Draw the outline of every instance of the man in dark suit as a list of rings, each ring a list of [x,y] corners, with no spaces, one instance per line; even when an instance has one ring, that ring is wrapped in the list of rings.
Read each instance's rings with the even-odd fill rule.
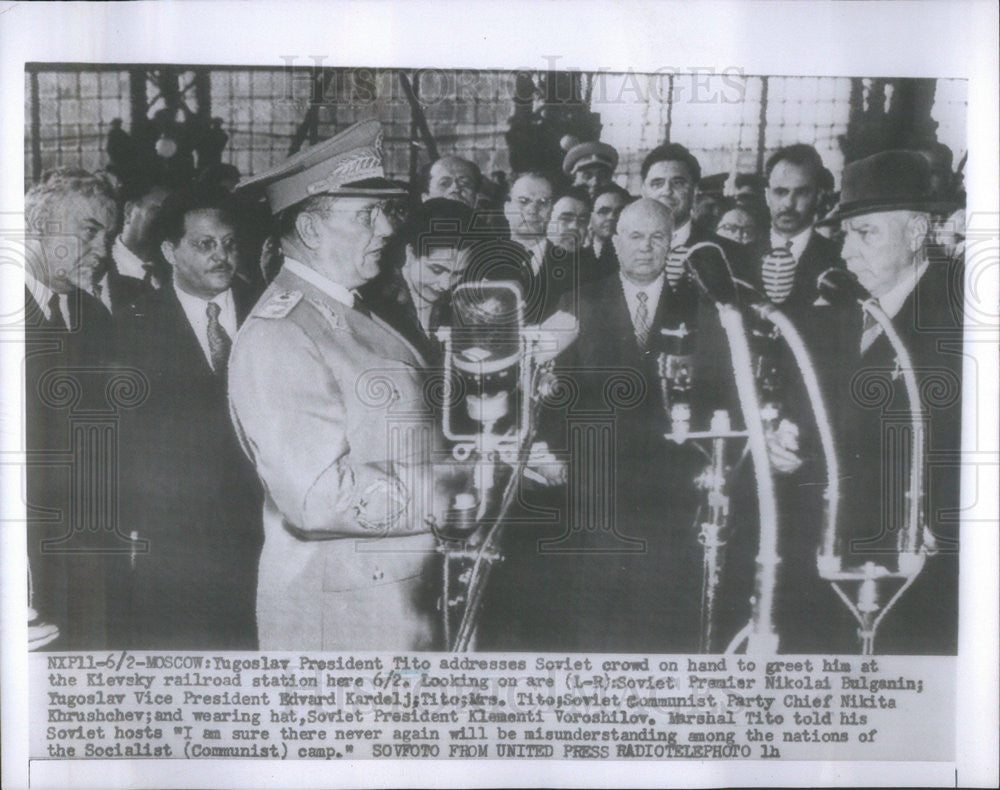
[[[828,221],[839,221],[845,234],[843,257],[847,266],[890,318],[912,359],[925,418],[924,445],[928,466],[922,500],[928,530],[922,543],[931,551],[922,572],[884,620],[875,641],[875,652],[953,654],[957,651],[958,526],[961,418],[963,262],[942,256],[928,242],[932,214],[945,208],[933,194],[929,166],[918,153],[890,150],[850,164],[844,171],[840,205]],[[865,321],[859,309],[847,327],[837,412],[842,470],[841,536],[844,567],[859,567],[867,561],[895,570],[897,548],[903,536],[909,480],[909,404],[897,354],[879,325]],[[849,620],[846,628],[831,634],[832,650],[857,650],[856,624]],[[895,587],[883,590],[883,605]]]
[[[767,251],[753,259],[753,265],[742,273],[743,277],[796,322],[802,332],[808,330],[813,306],[818,296],[816,282],[819,274],[831,267],[843,268],[837,244],[814,230],[821,178],[824,168],[820,156],[811,145],[799,144],[781,149],[771,156],[766,165],[767,183],[766,198],[771,217],[770,239],[766,242]]]
[[[691,247],[702,242],[710,242],[719,246],[724,252],[732,270],[737,273],[743,266],[743,256],[736,245],[708,230],[693,223],[692,212],[696,190],[701,176],[700,164],[687,148],[677,143],[667,143],[654,148],[644,159],[641,169],[641,197],[659,201],[671,211],[673,227],[665,273],[667,287],[663,294],[672,304],[671,312],[691,327],[697,314],[698,292],[684,269],[684,260]]]
[[[734,260],[734,274],[787,315],[802,335],[818,372],[827,402],[839,382],[835,366],[828,363],[835,353],[837,332],[830,330],[848,320],[841,305],[817,305],[817,277],[828,268],[844,268],[836,244],[813,230],[823,164],[813,146],[795,145],[780,150],[767,161],[767,200],[771,216],[770,238],[748,247],[749,253]],[[775,407],[779,420],[786,419],[801,431],[799,442],[805,463],[787,478],[776,481],[776,493],[783,522],[778,544],[782,560],[776,614],[783,652],[809,652],[816,643],[816,629],[823,626],[813,614],[815,601],[829,604],[833,599],[827,584],[816,579],[815,552],[822,520],[826,472],[812,411],[799,369],[787,346],[770,324],[747,312],[746,318],[757,375],[757,384],[764,401]],[[746,485],[733,487],[733,538],[729,546],[730,563],[725,584],[728,592],[743,587],[729,599],[734,628],[748,616],[756,550],[756,494],[749,478]],[[699,328],[703,336],[716,329],[714,321]]]
[[[575,292],[581,284],[601,278],[606,272],[601,272],[594,250],[585,241],[591,217],[591,200],[585,186],[574,186],[562,193],[555,201],[549,226],[543,270],[554,273],[566,270],[565,285],[559,286],[569,292]]]
[[[504,215],[509,228],[509,237],[496,239],[489,246],[485,245],[470,264],[466,278],[471,281],[482,280],[494,281],[503,280],[516,282],[521,288],[524,299],[524,317],[527,324],[538,324],[552,316],[563,293],[570,289],[576,274],[568,255],[554,261],[547,235],[554,204],[552,183],[543,173],[523,173],[513,182],[504,207]]]
[[[449,322],[451,292],[461,279],[472,254],[469,235],[473,214],[465,203],[445,198],[431,198],[413,210],[405,228],[405,261],[401,268],[390,268],[359,290],[363,303],[411,343],[430,367],[440,367],[442,361],[442,347],[435,335],[435,330]]]
[[[159,236],[157,230],[157,218],[164,202],[171,192],[163,185],[140,181],[129,186],[125,198],[122,220],[122,228],[112,247],[112,262],[107,271],[112,280],[109,284],[112,289],[116,287],[115,279],[128,278],[153,289],[160,289],[169,278],[169,273],[163,270],[157,247]],[[111,312],[116,314],[117,310],[112,298]]]
[[[577,300],[564,299],[563,307],[574,312],[580,327],[577,339],[558,360],[561,374],[576,381],[578,396],[559,420],[565,427],[570,455],[570,502],[574,504],[557,529],[544,532],[536,528],[523,577],[536,580],[531,586],[531,619],[525,639],[527,648],[614,652],[696,650],[698,625],[697,587],[699,565],[694,534],[690,529],[694,514],[690,493],[692,470],[690,448],[669,445],[661,436],[666,427],[653,341],[660,327],[675,324],[664,275],[671,231],[671,213],[657,201],[639,200],[623,210],[614,241],[621,264],[621,273],[582,286]],[[607,442],[599,446],[587,443],[600,434]],[[587,474],[600,468],[598,478]]]
[[[92,295],[95,275],[106,260],[117,213],[112,193],[104,180],[86,171],[66,168],[50,172],[25,195],[26,242],[24,311],[28,558],[30,606],[40,619],[28,628],[31,646],[63,650],[99,649],[105,647],[103,552],[117,543],[109,521],[96,515],[88,496],[92,478],[75,455],[85,453],[84,438],[73,429],[83,412],[107,413],[105,367],[110,337],[110,316]],[[67,475],[67,463],[74,469]]]
[[[261,542],[261,491],[250,463],[241,452],[228,414],[226,381],[229,349],[239,327],[255,299],[234,276],[236,269],[236,222],[221,194],[182,192],[167,198],[162,211],[162,253],[174,272],[171,285],[143,295],[117,324],[117,345],[121,363],[141,371],[149,381],[149,397],[124,424],[122,517],[135,539],[148,542],[148,548],[119,563],[112,578],[119,601],[114,639],[118,646],[145,649],[255,649],[254,601],[257,563]]]
[[[152,288],[145,281],[122,275],[118,272],[113,260],[109,258],[103,271],[98,274],[92,294],[104,307],[110,315],[116,316],[125,310],[138,299],[143,292]]]
[[[590,227],[591,242],[589,246],[598,264],[598,270],[602,276],[613,274],[619,269],[612,239],[616,230],[618,220],[622,209],[634,199],[626,190],[616,184],[612,183],[598,188],[594,199]]]

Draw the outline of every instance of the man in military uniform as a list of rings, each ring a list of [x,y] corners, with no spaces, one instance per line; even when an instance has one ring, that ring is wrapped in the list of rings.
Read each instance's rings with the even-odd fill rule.
[[[282,229],[283,267],[247,319],[233,347],[229,370],[230,406],[237,432],[265,487],[263,548],[258,578],[257,611],[260,649],[341,650],[412,650],[437,648],[433,521],[441,521],[462,479],[451,466],[434,466],[434,421],[422,398],[421,355],[401,335],[356,303],[353,291],[377,274],[381,251],[394,231],[393,202],[405,193],[383,176],[380,124],[362,122],[246,182],[241,188],[263,189]]]
[[[612,183],[612,178],[619,161],[618,152],[610,145],[600,142],[585,142],[573,146],[567,153],[563,162],[563,171],[571,179],[573,186],[582,186],[587,190],[593,202],[598,190]]]

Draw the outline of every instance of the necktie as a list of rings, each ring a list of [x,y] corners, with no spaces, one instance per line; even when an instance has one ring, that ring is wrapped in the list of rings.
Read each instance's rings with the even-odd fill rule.
[[[882,332],[881,327],[873,316],[867,310],[863,310],[863,318],[861,342],[861,352],[864,353],[869,349]]]
[[[774,249],[764,257],[762,268],[762,280],[767,298],[776,304],[781,304],[789,297],[793,287],[797,262],[791,252],[791,240],[788,240],[785,246]]]
[[[219,321],[220,307],[216,302],[208,302],[206,312],[208,318],[207,335],[212,367],[216,373],[223,373],[226,367],[231,347],[231,339]]]
[[[110,302],[106,304],[102,298],[104,291],[103,287],[99,284],[95,283],[90,290],[90,295],[92,295],[97,304],[104,311],[105,315],[109,315],[111,311]]]
[[[53,328],[67,329],[63,315],[60,308],[59,299],[59,294],[53,293],[48,303],[49,313],[49,323]]]
[[[650,330],[648,304],[648,294],[643,291],[637,293],[638,304],[636,308],[634,320],[635,332],[637,341],[640,348],[645,348],[649,337]]]

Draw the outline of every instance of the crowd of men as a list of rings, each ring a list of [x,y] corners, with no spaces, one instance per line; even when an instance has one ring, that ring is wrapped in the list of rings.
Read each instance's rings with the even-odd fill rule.
[[[896,542],[908,495],[901,432],[909,409],[895,353],[880,327],[865,323],[858,303],[824,300],[816,286],[820,273],[846,267],[879,302],[908,346],[921,387],[931,463],[925,486],[927,566],[884,624],[884,651],[954,653],[957,642],[957,539],[962,267],[960,241],[948,220],[962,205],[921,152],[886,151],[846,165],[835,207],[831,175],[812,146],[796,144],[773,153],[761,178],[745,178],[725,200],[703,195],[700,162],[680,143],[659,144],[643,159],[639,197],[614,182],[619,153],[603,142],[586,142],[567,150],[561,173],[514,173],[503,196],[468,159],[442,156],[414,186],[385,178],[378,121],[360,123],[237,185],[128,183],[121,195],[101,176],[67,168],[49,173],[26,194],[27,249],[25,303],[31,646],[53,649],[442,649],[439,527],[472,487],[470,468],[449,454],[428,382],[445,362],[438,329],[454,320],[451,294],[461,282],[509,281],[521,289],[525,324],[556,328],[556,371],[575,384],[574,397],[542,404],[537,445],[513,510],[502,563],[489,586],[477,643],[485,649],[676,652],[722,648],[751,616],[757,546],[757,491],[748,464],[734,459],[727,475],[729,526],[713,643],[704,644],[702,554],[697,523],[705,519],[704,460],[691,443],[671,442],[661,387],[663,335],[683,328],[693,339],[692,426],[703,430],[720,409],[742,424],[727,344],[713,300],[699,289],[685,262],[692,247],[708,241],[740,284],[738,301],[768,300],[794,321],[815,361],[838,441],[844,499],[837,548],[847,566],[895,566]],[[817,569],[826,469],[799,370],[769,327],[748,318],[759,389],[776,410],[765,435],[781,514],[778,631],[785,652],[856,651],[856,623]],[[268,234],[262,232],[263,205],[272,217]]]

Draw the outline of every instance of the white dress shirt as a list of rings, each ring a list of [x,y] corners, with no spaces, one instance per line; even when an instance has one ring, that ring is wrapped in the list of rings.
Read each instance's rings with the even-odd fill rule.
[[[640,291],[646,293],[648,298],[646,303],[649,325],[652,326],[657,310],[659,300],[664,284],[665,277],[662,273],[652,282],[645,286],[640,286],[630,280],[619,271],[620,278],[629,312],[630,319],[633,325],[633,329],[638,332],[635,320],[637,310],[640,303],[638,296]]]
[[[543,263],[546,247],[546,237],[539,237],[527,242],[520,239],[513,239],[528,251],[530,255],[529,262],[535,277],[539,274]]]
[[[109,312],[112,312],[112,308],[109,284],[109,273],[105,272],[103,276],[96,284],[96,288],[99,293],[99,301],[106,307]]]
[[[904,276],[902,280],[877,300],[880,306],[890,319],[894,319],[928,268],[929,262],[925,260],[917,269],[914,276]],[[861,352],[865,353],[881,333],[883,328],[877,323],[863,331],[861,342]]]
[[[231,340],[235,340],[237,325],[235,306],[231,289],[228,289],[208,300],[189,294],[179,288],[175,279],[173,287],[188,320],[195,333],[209,366],[213,365],[207,332],[208,324],[207,307],[210,301],[220,306],[219,321]]]
[[[112,256],[117,270],[119,274],[143,281],[146,275],[146,264],[134,253],[126,247],[120,236],[115,239],[112,249]]]
[[[38,305],[47,321],[52,321],[52,316],[50,308],[50,301],[54,293],[50,288],[32,275],[29,271],[25,270],[25,284],[32,297]],[[67,294],[58,294],[58,303],[63,322],[67,328],[72,328],[69,311]]]
[[[686,245],[690,237],[692,230],[692,220],[690,218],[682,225],[674,229],[671,235],[670,243],[671,249]]]
[[[787,248],[797,263],[800,259],[811,237],[812,231],[811,226],[791,237],[784,236],[776,232],[772,226],[771,233],[771,249]],[[791,244],[789,248],[788,244],[790,240]]]

